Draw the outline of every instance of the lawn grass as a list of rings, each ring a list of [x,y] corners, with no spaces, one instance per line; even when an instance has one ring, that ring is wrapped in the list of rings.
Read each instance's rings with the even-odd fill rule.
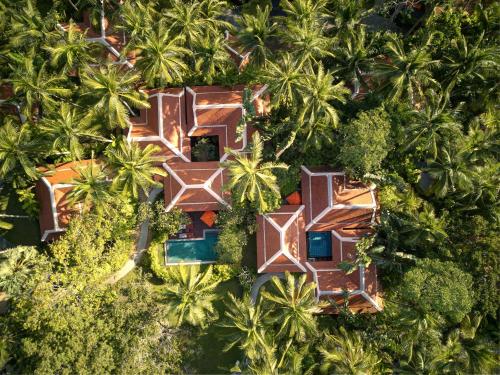
[[[4,233],[3,237],[8,241],[14,245],[36,246],[40,244],[40,232],[38,220],[34,218],[9,218],[4,220],[13,224],[13,228]],[[27,215],[22,208],[21,204],[18,199],[17,194],[13,191],[8,191],[8,202],[5,214],[25,216]]]

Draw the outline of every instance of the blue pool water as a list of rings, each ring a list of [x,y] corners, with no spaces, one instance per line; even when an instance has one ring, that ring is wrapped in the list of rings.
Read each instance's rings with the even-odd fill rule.
[[[217,241],[218,236],[218,232],[213,232],[205,231],[205,238],[201,239],[189,239],[171,240],[167,241],[166,252],[166,263],[179,263],[215,261],[217,256],[214,250],[214,247]]]
[[[331,232],[307,232],[308,254],[308,258],[314,258],[320,260],[327,260],[332,258],[332,249]]]

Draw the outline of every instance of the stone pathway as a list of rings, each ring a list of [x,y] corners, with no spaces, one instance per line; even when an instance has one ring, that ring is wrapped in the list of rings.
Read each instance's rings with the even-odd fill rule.
[[[123,265],[121,269],[114,273],[111,277],[106,280],[106,283],[111,284],[115,283],[124,277],[136,267],[140,262],[146,251],[148,247],[149,227],[149,220],[147,220],[141,224],[140,228],[137,242],[136,246],[136,250],[130,259]],[[151,204],[164,189],[156,188],[151,190],[147,200]]]
[[[273,276],[276,276],[281,279],[285,279],[285,277],[284,273],[278,272],[274,273],[267,273],[262,275],[257,278],[251,289],[250,294],[251,301],[254,303],[257,301],[258,294],[261,287],[267,282],[272,279]]]

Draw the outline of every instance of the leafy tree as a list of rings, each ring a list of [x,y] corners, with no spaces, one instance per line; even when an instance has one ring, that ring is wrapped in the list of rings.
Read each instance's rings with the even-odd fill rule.
[[[175,35],[171,29],[167,29],[165,22],[160,21],[154,29],[143,36],[134,44],[134,48],[139,51],[136,67],[141,70],[144,77],[149,86],[153,87],[157,87],[174,82],[180,82],[188,68],[182,58],[191,52],[180,45],[182,38],[179,34]]]
[[[390,135],[391,125],[386,111],[382,108],[378,108],[373,110],[362,112],[354,119],[348,123],[340,127],[341,145],[339,156],[339,160],[349,175],[355,178],[365,178],[371,174],[379,172],[382,164],[391,149],[391,142]]]
[[[177,233],[178,233],[180,227],[189,223],[190,219],[187,214],[176,207],[167,212],[165,209],[165,204],[163,200],[159,200],[152,204],[148,202],[142,203],[139,209],[139,221],[149,220],[149,227],[153,229],[158,242],[162,243],[168,240],[169,237]]]
[[[85,141],[105,140],[100,134],[98,126],[83,120],[83,117],[76,108],[67,103],[61,103],[60,107],[55,111],[48,114],[40,123],[39,128],[48,139],[51,144],[53,153],[69,153],[72,158],[81,159],[84,157],[85,149]]]
[[[229,293],[229,302],[224,313],[226,319],[218,325],[231,331],[227,335],[228,343],[223,350],[227,351],[237,345],[242,349],[247,357],[251,360],[255,360],[259,358],[263,355],[262,348],[267,346],[265,321],[268,314],[261,303],[253,304],[248,295],[244,295],[242,299],[237,299],[233,294]]]
[[[213,305],[217,297],[214,291],[218,284],[218,281],[213,281],[212,276],[212,268],[210,265],[204,272],[195,266],[179,266],[170,268],[170,273],[171,279],[165,287],[165,307],[167,315],[174,321],[178,328],[185,323],[195,326],[206,327],[209,321],[217,317],[217,313]]]
[[[289,168],[283,163],[263,162],[263,150],[264,146],[258,131],[252,137],[252,144],[248,153],[242,153],[227,149],[226,152],[233,156],[235,160],[229,160],[223,164],[228,170],[230,177],[230,181],[227,188],[231,190],[235,196],[235,201],[242,203],[246,201],[256,204],[257,210],[261,213],[268,211],[271,207],[271,199],[276,199],[280,197],[279,188],[277,184],[276,177],[272,172],[275,169],[285,169]]]
[[[344,327],[340,327],[337,333],[330,335],[326,335],[323,345],[320,346],[319,350],[322,355],[323,361],[320,369],[324,372],[334,371],[334,373],[351,374],[374,373],[380,361],[373,349],[368,345],[365,344],[358,331],[348,332]]]
[[[472,277],[467,273],[461,270],[453,263],[430,259],[424,259],[417,262],[417,265],[405,274],[403,282],[401,286],[401,298],[416,309],[426,312],[434,312],[441,315],[454,323],[460,322],[470,311],[474,302],[472,291]]]
[[[239,24],[237,36],[239,42],[246,51],[251,51],[251,62],[257,66],[264,66],[272,53],[269,47],[270,40],[276,35],[277,25],[270,17],[271,8],[267,5],[263,10],[259,5],[257,7],[255,15],[244,13],[238,20],[238,24]]]
[[[159,147],[150,143],[143,149],[136,142],[128,143],[122,137],[115,142],[109,145],[106,150],[106,154],[109,167],[115,172],[112,184],[112,189],[119,192],[124,195],[128,195],[137,199],[139,193],[139,189],[146,193],[147,189],[152,186],[158,185],[154,180],[154,175],[166,176],[164,169],[156,166],[163,161],[163,157],[154,155],[159,152]]]
[[[286,272],[284,282],[276,276],[272,277],[273,293],[267,290],[262,292],[264,299],[272,303],[274,314],[273,320],[278,323],[279,327],[277,335],[290,340],[294,339],[300,342],[304,342],[317,332],[316,321],[313,315],[321,312],[321,307],[317,304],[315,294],[314,296],[315,284],[306,282],[307,275],[304,274],[297,278],[290,273]]]
[[[131,71],[122,72],[116,65],[111,65],[94,70],[89,68],[83,72],[81,76],[82,84],[85,89],[83,96],[90,99],[92,107],[88,112],[87,118],[89,120],[97,114],[101,115],[104,119],[109,129],[115,129],[116,127],[125,128],[129,127],[129,115],[130,107],[139,108],[149,108],[149,104],[145,99],[143,94],[136,90],[136,85],[141,77],[138,74]]]

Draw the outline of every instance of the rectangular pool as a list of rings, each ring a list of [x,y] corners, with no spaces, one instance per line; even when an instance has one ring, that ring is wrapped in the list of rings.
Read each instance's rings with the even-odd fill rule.
[[[214,249],[218,236],[218,231],[214,231],[204,230],[204,238],[192,239],[179,239],[167,241],[165,245],[165,261],[167,265],[183,263],[214,263],[217,257]]]
[[[331,232],[307,232],[307,241],[308,259],[321,261],[332,260],[332,245]]]

